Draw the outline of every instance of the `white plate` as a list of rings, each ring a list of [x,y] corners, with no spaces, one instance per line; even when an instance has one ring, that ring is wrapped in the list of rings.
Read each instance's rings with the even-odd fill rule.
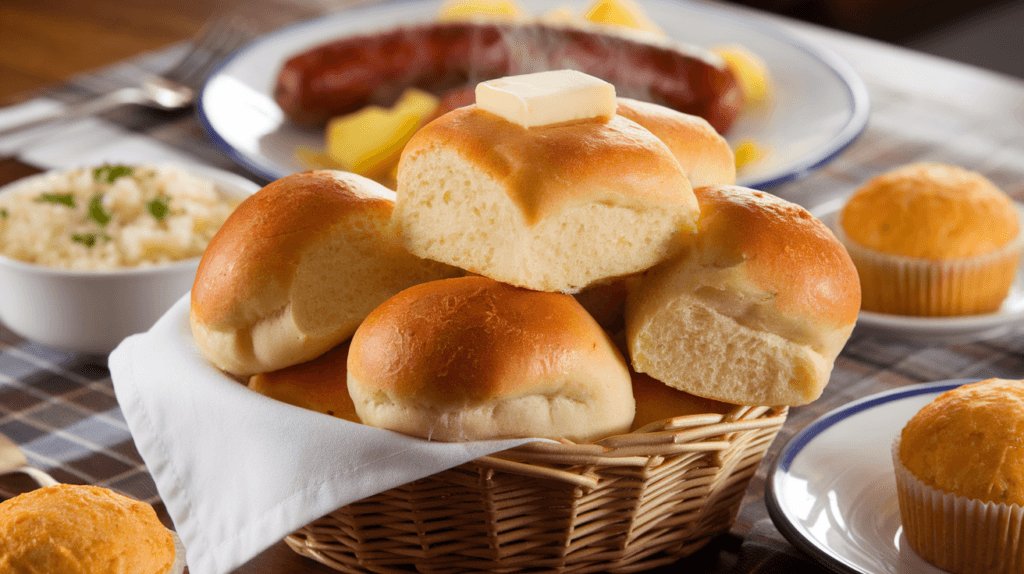
[[[642,5],[673,39],[706,47],[731,42],[742,44],[765,59],[774,80],[775,102],[770,112],[741,115],[728,134],[729,141],[752,140],[769,152],[766,157],[739,174],[738,184],[762,189],[802,176],[833,158],[859,135],[867,123],[869,104],[866,88],[853,69],[831,52],[805,44],[775,28],[703,5],[694,5],[674,0],[642,0]],[[322,149],[322,132],[291,126],[271,96],[278,70],[289,57],[326,41],[362,31],[378,29],[402,23],[430,21],[437,13],[439,2],[414,0],[340,12],[278,30],[261,38],[224,63],[209,79],[199,100],[199,118],[212,139],[228,155],[254,173],[271,180],[309,168],[295,156],[298,149]],[[551,6],[541,0],[523,0],[520,5],[531,14],[541,14]],[[584,3],[580,0],[570,1],[578,12]]]
[[[936,344],[960,344],[998,337],[1024,327],[1024,264],[1019,269],[1006,299],[998,311],[989,314],[954,317],[923,317],[896,315],[865,311],[860,311],[857,323],[858,332],[895,336],[920,342]],[[834,231],[839,213],[848,198],[842,197],[808,210]],[[1024,217],[1024,206],[1018,206]]]
[[[765,500],[770,515],[777,528],[792,544],[837,572],[864,574],[935,574],[943,571],[927,563],[910,549],[902,532],[891,453],[892,442],[913,415],[943,392],[978,379],[964,379],[908,386],[863,398],[825,414],[793,437],[778,455],[769,474]]]

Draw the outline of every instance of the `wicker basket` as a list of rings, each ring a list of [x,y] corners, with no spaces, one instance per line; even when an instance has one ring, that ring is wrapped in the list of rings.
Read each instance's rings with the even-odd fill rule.
[[[498,453],[355,502],[317,520],[285,538],[288,545],[298,553],[345,573],[565,572],[635,572],[673,562],[694,552],[732,525],[748,485],[766,451],[786,419],[787,408],[739,407],[726,414],[693,415],[657,422],[635,432],[586,445],[534,443]]]

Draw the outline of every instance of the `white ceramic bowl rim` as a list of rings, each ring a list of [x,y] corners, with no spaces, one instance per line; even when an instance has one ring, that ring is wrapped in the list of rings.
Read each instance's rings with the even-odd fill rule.
[[[103,278],[118,276],[142,275],[156,272],[171,271],[196,265],[202,257],[194,257],[165,263],[148,265],[140,267],[127,267],[102,270],[72,269],[25,262],[0,255],[0,266],[5,266],[22,272],[43,275],[92,277]]]

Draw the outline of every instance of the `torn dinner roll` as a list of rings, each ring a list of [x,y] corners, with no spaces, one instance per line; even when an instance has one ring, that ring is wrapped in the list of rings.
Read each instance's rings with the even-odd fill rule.
[[[347,172],[323,170],[297,173],[274,181],[246,200],[232,214],[211,241],[201,260],[191,294],[190,322],[195,341],[205,357],[222,370],[242,376],[271,371],[310,360],[349,338],[363,318],[386,298],[411,285],[461,273],[451,267],[411,255],[403,247],[397,227],[390,222],[395,193],[370,179]]]
[[[673,255],[683,243],[679,240],[695,231],[698,208],[685,173],[666,145],[647,129],[622,116],[525,128],[472,105],[449,112],[421,129],[406,146],[398,170],[398,195],[395,211],[407,249],[416,255],[446,263],[507,283],[536,290],[572,293],[598,281],[641,271]]]
[[[736,167],[735,156],[728,142],[705,119],[656,104],[627,98],[618,98],[616,113],[637,123],[651,132],[665,143],[679,162],[692,188],[718,184],[733,185],[736,179]]]
[[[522,437],[565,438],[582,444],[628,431],[635,412],[630,376],[625,360],[602,329],[570,295],[527,290],[476,276],[428,282],[402,291],[371,312],[352,338],[348,363],[348,388],[362,423],[433,440],[460,441]]]
[[[848,254],[829,229],[801,207],[765,193],[735,186],[709,186],[695,190],[701,208],[700,231],[678,257],[651,270],[630,286],[626,317],[627,343],[634,368],[680,390],[703,397],[736,404],[777,406],[805,404],[817,399],[829,378],[834,360],[852,332],[860,306],[860,288],[857,273]]]

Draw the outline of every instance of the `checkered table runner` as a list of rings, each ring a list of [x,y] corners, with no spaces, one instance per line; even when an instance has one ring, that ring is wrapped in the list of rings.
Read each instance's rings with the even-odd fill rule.
[[[134,447],[113,392],[105,357],[61,352],[22,340],[0,326],[0,431],[20,445],[30,462],[62,481],[103,485],[148,502],[159,501],[155,487]],[[718,565],[716,571],[783,571],[798,568],[824,571],[784,540],[768,518],[763,499],[766,468],[789,437],[825,412],[860,397],[909,384],[959,378],[1024,378],[1024,335],[1018,332],[987,341],[958,345],[933,345],[855,333],[836,363],[831,380],[822,397],[812,405],[792,409],[788,421],[751,486],[727,546],[742,543],[742,549]],[[770,190],[782,197],[808,207],[845,195],[866,179],[886,169],[914,161],[933,160],[957,164],[983,173],[1018,201],[1024,201],[1024,134],[1019,117],[1002,122],[971,109],[913,97],[868,83],[873,106],[869,125],[857,141],[827,166],[798,181]],[[253,178],[211,145],[193,115],[173,115],[133,107],[104,116],[109,121],[195,155],[209,163]],[[44,95],[69,102],[116,81],[133,66],[156,71],[175,59],[174,47],[77,80]],[[0,476],[0,498],[26,487],[24,482]]]
[[[101,485],[151,503],[159,501],[155,486],[136,449],[114,395],[105,356],[75,354],[51,349],[19,339],[3,328],[0,332],[0,432],[18,444],[31,465],[46,471],[60,482]],[[0,499],[24,490],[24,482],[15,480],[0,480]]]

